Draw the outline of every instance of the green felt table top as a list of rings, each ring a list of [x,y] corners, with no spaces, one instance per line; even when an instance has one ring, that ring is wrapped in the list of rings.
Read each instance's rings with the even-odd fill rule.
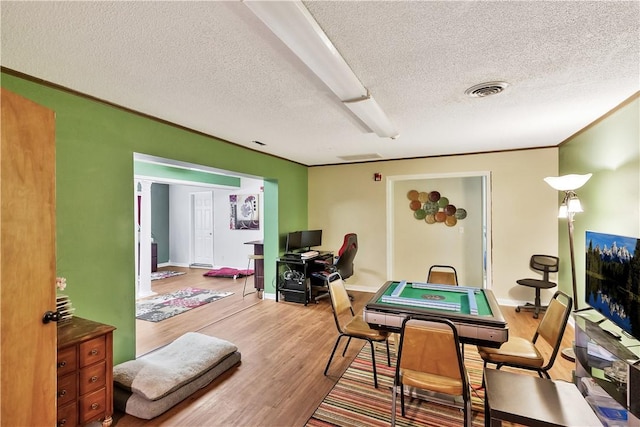
[[[487,297],[484,289],[458,286],[451,286],[452,290],[446,289],[419,289],[411,287],[411,282],[408,282],[400,297],[421,300],[421,299],[451,303],[455,303],[460,304],[461,314],[470,314],[470,306],[467,292],[458,292],[465,290],[472,290],[475,298],[479,316],[492,316],[493,314]],[[391,281],[375,303],[379,304],[400,307],[404,304],[387,302],[382,302],[382,295],[386,296],[391,295],[400,283],[399,281]],[[447,310],[440,310],[436,308],[430,308],[430,310],[441,311],[445,312]],[[417,308],[406,305],[414,310]]]

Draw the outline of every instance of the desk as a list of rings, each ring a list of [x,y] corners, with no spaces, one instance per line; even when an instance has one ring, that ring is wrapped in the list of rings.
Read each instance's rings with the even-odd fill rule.
[[[500,426],[505,421],[536,427],[541,426],[602,426],[601,422],[573,383],[560,381],[556,382],[546,379],[524,374],[519,374],[493,369],[487,367],[484,371],[485,387],[485,427]]]
[[[409,315],[426,315],[445,318],[450,320],[455,324],[461,343],[497,347],[508,340],[508,328],[493,293],[489,290],[469,287],[441,285],[408,282],[402,287],[405,282],[390,281],[385,283],[375,296],[365,305],[363,316],[365,321],[373,328],[387,330],[393,332],[400,332],[403,319]],[[453,305],[447,309],[416,306],[411,304],[429,303],[433,301]],[[402,288],[398,295],[400,299],[392,301],[386,299],[397,294],[396,290]],[[428,285],[428,289],[413,288],[413,285]],[[474,302],[469,302],[469,292],[474,296]]]
[[[333,260],[333,254],[330,252],[320,252],[317,257],[302,259],[304,258],[292,256],[290,257],[284,256],[277,259],[276,264],[277,281],[276,288],[276,302],[279,302],[279,294],[282,293],[285,301],[303,303],[306,305],[313,300],[312,287],[311,282],[313,273],[322,271],[327,267],[327,262]]]
[[[254,259],[254,287],[256,290],[263,291],[264,289],[264,259]],[[262,240],[246,242],[244,243],[254,245],[254,255],[264,255],[264,246]]]

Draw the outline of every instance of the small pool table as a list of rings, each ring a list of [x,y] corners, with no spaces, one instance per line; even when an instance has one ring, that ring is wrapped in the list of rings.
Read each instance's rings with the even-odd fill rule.
[[[442,285],[415,282],[397,281],[388,281],[365,306],[363,314],[364,320],[373,328],[399,332],[404,318],[410,315],[424,315],[447,318],[456,326],[461,343],[497,347],[508,340],[508,326],[503,317],[496,299],[490,290],[470,287]]]

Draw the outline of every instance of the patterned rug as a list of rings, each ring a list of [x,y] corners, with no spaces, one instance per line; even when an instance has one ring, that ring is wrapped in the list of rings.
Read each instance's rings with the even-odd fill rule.
[[[142,320],[154,322],[158,322],[167,319],[195,308],[229,296],[234,292],[223,292],[194,288],[186,288],[182,290],[145,299],[136,302],[136,318]]]
[[[386,366],[386,351],[384,345],[376,346],[377,373],[379,385],[378,389],[374,389],[371,365],[370,345],[366,344],[308,421],[306,426],[317,427],[338,426],[381,427],[390,425],[392,400],[391,389],[395,372],[395,358],[392,351],[392,367]],[[400,416],[400,400],[398,396],[396,426],[436,426],[443,427],[463,425],[463,411],[418,399],[405,398],[406,417]],[[484,390],[476,390],[482,382],[482,362],[474,347],[465,345],[465,362],[472,387],[472,421],[474,427],[484,427]]]
[[[185,272],[176,271],[163,270],[161,271],[152,272],[151,275],[151,280],[157,280],[164,279],[170,277],[181,275],[185,274]]]

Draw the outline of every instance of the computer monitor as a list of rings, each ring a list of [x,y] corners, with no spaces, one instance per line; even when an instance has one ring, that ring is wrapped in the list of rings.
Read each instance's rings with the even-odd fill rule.
[[[306,230],[301,232],[302,233],[301,238],[301,247],[305,248],[309,250],[313,247],[322,246],[322,230]]]
[[[302,231],[292,232],[287,235],[286,247],[285,249],[288,254],[299,249],[303,248],[302,243]]]

